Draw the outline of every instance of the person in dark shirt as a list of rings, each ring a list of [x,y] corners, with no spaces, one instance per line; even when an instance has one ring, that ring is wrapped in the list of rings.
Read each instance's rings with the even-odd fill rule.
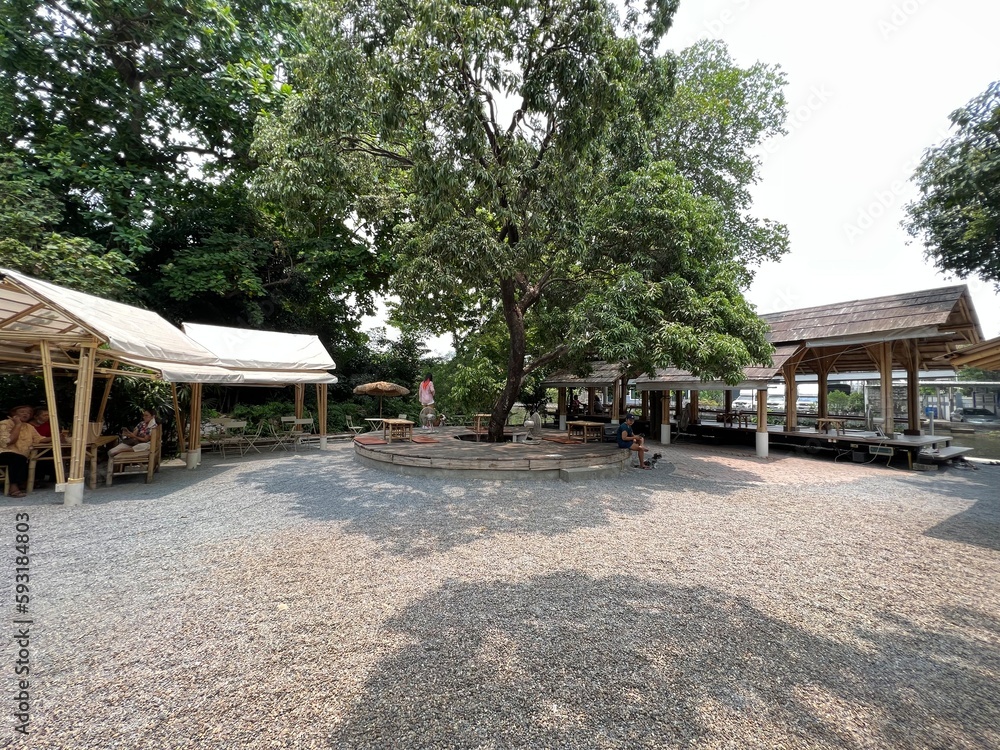
[[[635,418],[633,414],[627,413],[624,422],[620,424],[617,433],[617,443],[620,448],[634,451],[638,453],[639,464],[640,468],[646,469],[651,468],[646,465],[645,458],[646,449],[643,437],[635,435],[633,431],[633,425]]]

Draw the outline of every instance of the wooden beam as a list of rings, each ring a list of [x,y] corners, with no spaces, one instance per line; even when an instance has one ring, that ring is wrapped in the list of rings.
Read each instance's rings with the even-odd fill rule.
[[[0,329],[4,329],[9,325],[31,315],[46,306],[42,303],[38,303],[0,322]]]
[[[300,419],[303,417],[304,407],[304,399],[305,389],[304,384],[299,383],[294,385],[295,392],[294,415],[296,419]]]

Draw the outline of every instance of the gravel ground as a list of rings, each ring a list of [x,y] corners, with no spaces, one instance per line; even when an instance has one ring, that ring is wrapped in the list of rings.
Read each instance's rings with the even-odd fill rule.
[[[789,454],[761,461],[738,449],[671,446],[658,469],[582,485],[402,477],[360,467],[345,444],[325,451],[242,460],[207,459],[199,472],[165,468],[152,486],[130,479],[88,496],[84,508],[64,508],[45,492],[0,512],[11,547],[17,511],[31,514],[30,735],[25,741],[9,727],[0,730],[0,746],[80,748],[1000,748],[1000,466],[922,474]],[[8,636],[1,659],[12,698],[16,644]],[[12,592],[14,551],[0,577]]]

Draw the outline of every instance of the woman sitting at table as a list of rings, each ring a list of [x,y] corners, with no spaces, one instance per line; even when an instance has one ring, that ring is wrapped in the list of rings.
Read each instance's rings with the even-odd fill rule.
[[[22,488],[27,484],[29,455],[32,448],[40,444],[49,442],[49,438],[43,438],[32,425],[33,407],[22,405],[9,410],[7,419],[0,422],[0,466],[7,467],[10,486],[10,497],[22,498],[26,494]]]
[[[109,456],[129,451],[138,453],[150,450],[151,444],[152,429],[157,426],[152,412],[147,409],[142,411],[142,421],[136,425],[134,430],[123,429],[122,434],[122,442],[108,450]]]

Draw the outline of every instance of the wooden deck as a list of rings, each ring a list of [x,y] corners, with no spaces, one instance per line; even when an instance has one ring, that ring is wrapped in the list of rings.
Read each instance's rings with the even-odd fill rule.
[[[483,478],[524,479],[556,479],[609,477],[620,473],[626,466],[629,452],[619,449],[615,443],[592,442],[565,439],[565,433],[545,429],[543,438],[525,442],[490,443],[462,440],[457,436],[475,434],[465,427],[441,427],[430,433],[419,430],[414,433],[414,441],[395,441],[391,444],[367,443],[363,439],[354,441],[355,455],[363,463],[371,467],[405,474],[477,476]],[[558,437],[558,442],[544,437]]]

